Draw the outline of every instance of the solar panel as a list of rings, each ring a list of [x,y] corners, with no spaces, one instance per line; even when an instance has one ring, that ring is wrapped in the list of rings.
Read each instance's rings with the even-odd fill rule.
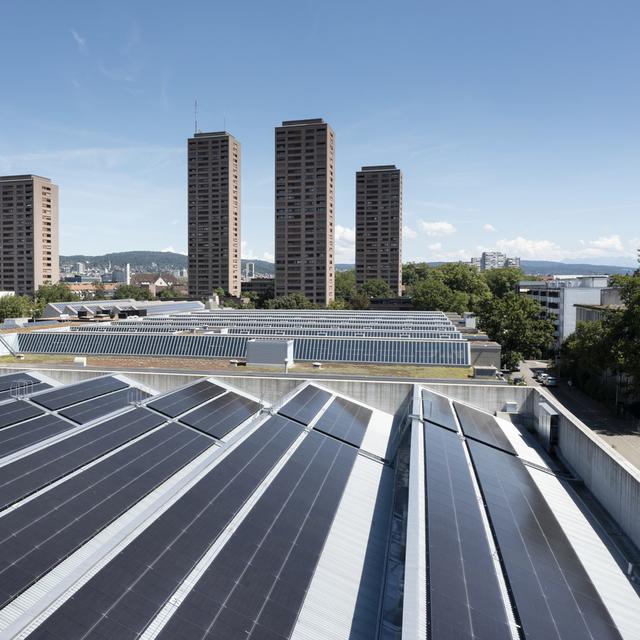
[[[512,592],[520,621],[526,638],[575,638],[595,640],[617,640],[621,637],[565,534],[531,476],[518,458],[504,455],[501,451],[470,440],[469,447]]]
[[[456,640],[482,638],[494,640],[512,639],[490,546],[486,537],[479,504],[475,494],[471,473],[464,452],[462,442],[456,434],[427,422],[424,427],[425,441],[425,483],[427,540],[428,636],[440,640]]]
[[[337,397],[331,403],[314,426],[314,429],[343,441],[356,447],[360,447],[364,438],[372,413],[370,409],[341,398]]]
[[[19,373],[8,374],[0,376],[0,392],[9,390],[16,386],[22,385],[37,384],[41,382],[40,380],[26,373]]]
[[[164,605],[199,560],[301,432],[303,428],[279,416],[274,416],[243,441],[143,531],[126,547],[43,622],[30,638],[53,636],[64,638],[84,637],[99,638],[106,637],[124,640],[137,638]],[[114,636],[114,625],[121,625]]]
[[[437,425],[448,429],[457,432],[458,428],[455,418],[454,413],[448,398],[432,392],[426,389],[422,389],[423,418],[428,421]]]
[[[164,422],[163,418],[144,409],[138,408],[105,421],[21,458],[0,468],[0,509],[4,508],[81,467],[130,440],[158,426]]]
[[[32,400],[38,404],[50,410],[56,410],[95,397],[114,391],[128,387],[127,384],[111,376],[107,376],[85,381],[75,385],[62,387],[33,397]]]
[[[5,404],[0,407],[0,429],[17,423],[44,414],[43,410],[26,402],[20,401],[15,401]]]
[[[232,392],[229,392],[190,412],[180,418],[180,422],[202,431],[219,439],[223,437],[250,417],[259,411],[261,404]]]
[[[26,353],[54,353],[188,357],[245,358],[248,336],[206,334],[202,335],[137,333],[94,333],[70,332],[60,333],[35,332],[18,334],[19,348]],[[470,346],[467,340],[438,340],[365,338],[315,337],[302,336],[294,339],[294,359],[304,361],[348,362],[457,366],[469,366],[470,356]]]
[[[467,437],[500,449],[516,456],[516,452],[502,429],[494,417],[489,414],[458,402],[454,401],[453,403],[464,434]]]
[[[159,635],[159,639],[174,640],[187,623],[192,631],[191,638],[203,637],[230,640],[241,638],[289,638],[311,581],[358,451],[350,446],[311,432],[294,453],[207,569]]]
[[[29,420],[5,429],[0,430],[0,455],[5,456],[29,446],[45,440],[53,436],[73,428],[76,426],[53,415],[44,415],[37,418]]]
[[[282,407],[278,411],[279,414],[301,423],[307,425],[314,419],[320,410],[329,399],[331,394],[310,384],[297,394]]]
[[[72,420],[80,424],[85,424],[93,420],[128,406],[132,400],[142,400],[150,395],[138,388],[129,387],[128,388],[80,403],[59,411],[59,414]]]
[[[151,402],[147,404],[147,406],[168,416],[173,418],[187,411],[224,393],[225,389],[222,387],[206,381],[202,381],[194,385],[181,389]]]
[[[210,439],[176,424],[169,424],[60,484],[2,517],[2,532],[0,536],[0,557],[13,559],[11,565],[0,566],[0,607],[5,605],[146,495],[213,444]]]

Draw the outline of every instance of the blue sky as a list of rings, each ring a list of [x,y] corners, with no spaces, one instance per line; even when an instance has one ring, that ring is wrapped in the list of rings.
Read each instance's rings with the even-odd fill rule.
[[[273,258],[273,128],[284,119],[323,117],[336,130],[338,262],[353,260],[354,172],[364,164],[397,164],[404,172],[405,259],[456,260],[496,247],[527,259],[559,259],[623,264],[630,262],[640,241],[640,4],[635,0],[578,0],[316,1],[161,2],[112,0],[105,2],[3,2],[0,38],[3,79],[0,89],[0,174],[35,173],[49,176],[60,185],[61,253],[91,253],[138,249],[186,249],[186,139],[193,131],[193,103],[197,97],[201,130],[230,130],[242,143],[242,233],[244,257]]]

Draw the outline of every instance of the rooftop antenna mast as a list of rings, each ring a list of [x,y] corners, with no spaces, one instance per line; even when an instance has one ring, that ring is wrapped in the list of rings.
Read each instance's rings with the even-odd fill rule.
[[[198,102],[196,98],[194,105],[194,133],[198,133]]]

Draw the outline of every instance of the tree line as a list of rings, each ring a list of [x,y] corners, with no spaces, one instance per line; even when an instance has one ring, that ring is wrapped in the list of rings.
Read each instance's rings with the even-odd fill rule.
[[[578,323],[576,331],[565,340],[560,351],[560,367],[563,374],[590,395],[602,400],[632,405],[637,405],[640,397],[640,271],[633,275],[623,276],[612,276],[611,284],[620,288],[622,306],[603,310],[601,321]],[[613,386],[607,384],[607,380],[613,380]]]

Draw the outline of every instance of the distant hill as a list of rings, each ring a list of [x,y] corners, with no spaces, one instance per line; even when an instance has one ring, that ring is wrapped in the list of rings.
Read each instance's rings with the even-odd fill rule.
[[[60,256],[60,265],[72,265],[77,262],[83,262],[88,265],[97,268],[106,268],[110,263],[112,267],[124,267],[128,262],[133,271],[153,272],[160,271],[170,271],[187,268],[187,256],[179,253],[154,251],[131,251],[111,253],[97,256],[82,255]],[[591,264],[576,264],[563,262],[543,261],[530,261],[522,260],[522,268],[527,274],[538,275],[554,274],[563,275],[624,274],[633,272],[634,268],[622,266]],[[263,260],[252,260],[242,259],[243,274],[246,264],[250,262],[254,263],[256,275],[273,275],[275,271],[274,264]],[[337,263],[336,268],[339,272],[354,269],[355,265],[351,263]],[[429,262],[433,266],[437,266],[443,262]]]
[[[188,261],[186,255],[172,252],[150,251],[131,251],[129,252],[117,252],[100,255],[80,255],[60,256],[60,266],[67,265],[71,266],[78,262],[82,262],[89,266],[100,269],[107,268],[110,264],[112,268],[124,268],[128,262],[132,271],[143,272],[173,271],[187,268]],[[273,275],[275,271],[274,264],[263,260],[248,260],[242,259],[242,265],[243,271],[247,262],[254,262],[256,275]]]

